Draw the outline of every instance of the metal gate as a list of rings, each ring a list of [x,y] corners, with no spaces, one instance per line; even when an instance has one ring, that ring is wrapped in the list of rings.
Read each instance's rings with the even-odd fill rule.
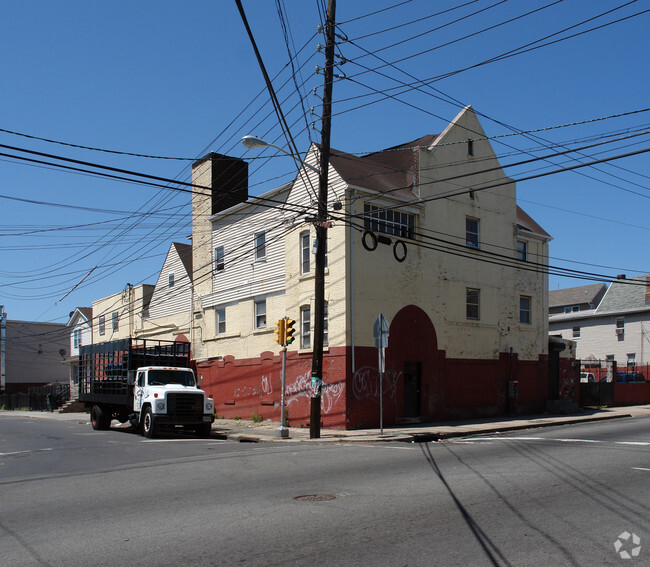
[[[580,382],[580,404],[582,407],[597,406],[610,406],[614,404],[614,382],[600,381],[602,382]]]

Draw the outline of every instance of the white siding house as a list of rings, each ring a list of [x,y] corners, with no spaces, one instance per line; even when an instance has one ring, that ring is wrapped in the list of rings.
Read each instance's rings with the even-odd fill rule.
[[[596,308],[553,314],[549,318],[549,334],[573,340],[577,343],[577,357],[588,364],[595,364],[600,360],[603,367],[606,360],[616,360],[618,367],[647,365],[650,361],[650,276],[641,276],[612,282]]]
[[[79,378],[78,374],[79,368],[79,350],[81,346],[92,344],[92,308],[86,307],[78,307],[71,314],[67,325],[70,330],[70,347],[69,351],[70,377],[71,398],[76,398],[78,391]]]

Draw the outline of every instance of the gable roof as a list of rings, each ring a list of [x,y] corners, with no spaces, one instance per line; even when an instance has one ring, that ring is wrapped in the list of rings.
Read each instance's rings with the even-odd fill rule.
[[[92,307],[76,307],[74,311],[70,314],[70,318],[67,324],[69,326],[75,323],[76,319],[78,319],[80,315],[84,317],[87,321],[92,322]]]
[[[172,242],[172,246],[176,249],[176,251],[179,256],[188,275],[191,279],[193,278],[192,261],[192,246],[187,244],[182,243]]]
[[[519,229],[531,232],[549,239],[553,238],[535,221],[522,209],[517,205],[517,226]]]
[[[549,294],[549,308],[552,308],[589,303],[596,306],[603,294],[607,290],[607,286],[603,282],[598,284],[594,284],[550,291]]]
[[[647,276],[640,276],[612,282],[596,311],[599,314],[611,312],[618,312],[632,310],[650,310],[650,304],[646,304],[646,289],[648,286]]]
[[[420,147],[429,147],[438,135],[425,135],[415,140],[363,156],[358,156],[332,149],[330,156],[330,163],[345,182],[349,185],[389,194],[407,200],[416,200],[417,196],[413,189],[417,186],[418,162],[416,149]]]

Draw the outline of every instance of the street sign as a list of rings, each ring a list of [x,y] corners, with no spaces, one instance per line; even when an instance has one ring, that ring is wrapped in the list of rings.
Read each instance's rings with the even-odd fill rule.
[[[379,389],[380,395],[380,434],[383,435],[383,375],[385,371],[385,350],[388,346],[389,328],[389,324],[384,315],[381,312],[373,327],[373,332],[375,341],[375,345],[378,350]]]
[[[384,315],[380,313],[379,317],[377,319],[374,324],[373,328],[373,332],[375,341],[376,348],[387,348],[388,344],[389,330],[389,325]]]

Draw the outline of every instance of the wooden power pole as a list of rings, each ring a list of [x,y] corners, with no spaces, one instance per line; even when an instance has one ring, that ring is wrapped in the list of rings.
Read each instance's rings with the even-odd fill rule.
[[[324,323],[325,309],[325,266],[327,247],[327,225],[328,173],[330,150],[331,112],[332,92],[334,69],[335,21],[336,0],[329,0],[328,4],[325,31],[326,36],[323,104],[319,175],[318,209],[315,227],[317,245],[315,261],[314,326],[314,337],[311,382],[310,431],[310,438],[319,438],[321,422],[321,396],[323,372]]]

